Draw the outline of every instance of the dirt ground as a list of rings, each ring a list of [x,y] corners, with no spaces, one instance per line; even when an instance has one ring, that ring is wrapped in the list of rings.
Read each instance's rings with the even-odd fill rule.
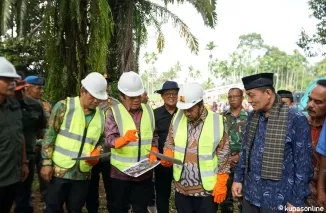
[[[39,185],[37,177],[37,175],[35,175],[35,178],[33,184],[33,189],[34,197],[32,201],[33,203],[34,209],[34,213],[43,213],[44,202],[41,202],[41,197],[39,191]],[[99,192],[100,196],[99,197],[100,204],[99,211],[98,213],[108,213],[108,211],[106,209],[106,201],[104,188],[102,180],[100,181]],[[170,202],[170,213],[176,213],[174,202],[174,189],[172,189],[172,192]],[[83,213],[88,213],[85,207],[83,210]],[[234,212],[236,213],[239,211],[235,210]],[[216,212],[219,213],[220,211]]]

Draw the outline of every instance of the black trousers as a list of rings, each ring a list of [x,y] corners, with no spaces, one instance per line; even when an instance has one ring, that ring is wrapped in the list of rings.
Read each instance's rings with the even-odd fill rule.
[[[10,212],[13,202],[14,201],[18,183],[16,183],[8,186],[4,186],[0,187],[0,212],[3,213],[10,213]]]
[[[155,180],[156,200],[156,205],[158,213],[169,213],[169,202],[171,191],[171,185],[173,177],[173,168],[168,168],[161,166],[163,165],[158,165],[155,169]]]
[[[152,192],[151,199],[149,201],[148,206],[155,206],[156,201],[155,186],[154,180],[152,180],[151,188]]]
[[[286,211],[283,211],[271,210],[258,207],[253,205],[248,201],[244,198],[243,200],[242,209],[242,213],[282,213]]]
[[[111,181],[111,189],[114,194],[111,199],[109,205],[109,213],[128,213],[131,204],[134,213],[147,213],[147,206],[152,195],[152,187],[151,189],[152,180],[151,178],[146,180],[137,182],[133,181],[125,181],[112,178]]]
[[[111,162],[108,161],[104,162],[100,162],[92,168],[92,174],[89,186],[88,193],[86,199],[86,208],[88,211],[88,213],[98,213],[99,205],[99,190],[100,172],[102,175],[102,179],[104,184],[105,194],[106,192],[107,210],[109,207],[109,203],[112,196],[110,184],[111,179],[110,174],[110,163]]]
[[[33,158],[29,158],[29,162],[28,166],[29,172],[27,179],[23,182],[18,183],[17,186],[17,192],[15,198],[16,207],[15,208],[15,213],[33,213],[33,208],[31,195],[32,193],[32,187],[34,176],[35,167],[35,163],[34,156]]]
[[[176,192],[175,195],[175,202],[176,208],[178,213],[216,213],[218,208],[218,204],[214,202],[214,200],[213,196],[202,197],[186,196],[180,193]]]
[[[66,179],[59,178],[53,177],[47,188],[46,199],[45,198],[46,206],[45,213],[63,213],[63,205],[65,204],[68,213],[81,213],[85,202],[89,186],[89,180],[82,181]]]

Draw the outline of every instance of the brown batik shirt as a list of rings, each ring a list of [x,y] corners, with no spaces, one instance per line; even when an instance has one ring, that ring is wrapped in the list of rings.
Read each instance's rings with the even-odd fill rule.
[[[199,138],[206,118],[208,113],[207,109],[204,109],[200,119],[195,122],[188,122],[188,142],[186,150],[184,163],[182,172],[181,177],[179,181],[174,181],[177,192],[187,196],[208,196],[212,193],[205,190],[202,185],[198,163],[198,152]],[[230,171],[230,159],[229,138],[228,134],[224,130],[224,134],[220,142],[216,151],[219,161],[218,174],[229,173]],[[165,149],[169,148],[170,149],[174,150],[173,127],[171,122],[169,133],[165,145]]]

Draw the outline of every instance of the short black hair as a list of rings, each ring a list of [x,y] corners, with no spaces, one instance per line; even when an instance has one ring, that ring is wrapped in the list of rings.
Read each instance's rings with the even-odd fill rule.
[[[264,87],[256,88],[262,91],[267,91],[265,90],[270,89],[273,93],[277,93],[275,92],[275,88],[271,86],[268,86]]]
[[[243,96],[243,90],[239,89],[241,88],[233,87],[235,88],[231,88],[230,87],[229,92],[233,90],[238,90],[239,91],[241,96]]]
[[[326,79],[322,79],[318,80],[316,84],[321,86],[326,87]]]
[[[200,107],[204,105],[204,103],[202,99],[201,101],[196,104],[197,105]]]

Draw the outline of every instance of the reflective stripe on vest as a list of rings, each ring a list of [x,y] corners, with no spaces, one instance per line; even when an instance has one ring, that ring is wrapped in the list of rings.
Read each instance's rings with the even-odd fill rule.
[[[139,144],[139,140],[130,142],[125,146],[119,149],[111,149],[111,164],[121,171],[123,171],[132,165],[148,157],[149,153],[151,149],[155,124],[154,115],[153,111],[149,105],[145,104],[141,104],[142,110],[142,115],[141,119],[140,130],[138,136],[141,140]],[[130,114],[122,104],[119,104],[111,106],[114,117],[118,127],[120,136],[124,136],[128,130],[137,129],[133,119]],[[138,153],[138,149],[140,149],[140,156]]]
[[[215,185],[216,181],[216,174],[218,170],[218,160],[216,150],[221,139],[223,135],[224,130],[223,125],[223,116],[209,111],[206,118],[199,138],[198,147],[198,164],[200,175],[204,189],[208,191],[212,191]],[[187,130],[188,122],[183,110],[179,110],[179,111],[173,120],[173,134],[175,146],[174,156],[175,158],[184,162],[185,154],[188,143],[188,134]],[[173,175],[175,180],[179,181],[183,170],[183,166],[175,164],[173,166]]]
[[[83,148],[80,155],[82,157],[88,156],[93,151],[101,136],[104,130],[105,120],[104,113],[97,108],[95,113],[92,119],[88,125],[86,125],[86,121],[84,112],[81,106],[79,96],[74,98],[67,98],[66,111],[61,125],[60,130],[56,138],[52,159],[56,165],[66,169],[71,168],[76,164],[76,161],[71,159],[72,158],[78,157],[82,143],[84,131],[87,126],[87,130],[87,131]],[[92,167],[90,166],[82,160],[83,161],[79,161],[79,167],[82,172],[89,172]]]

